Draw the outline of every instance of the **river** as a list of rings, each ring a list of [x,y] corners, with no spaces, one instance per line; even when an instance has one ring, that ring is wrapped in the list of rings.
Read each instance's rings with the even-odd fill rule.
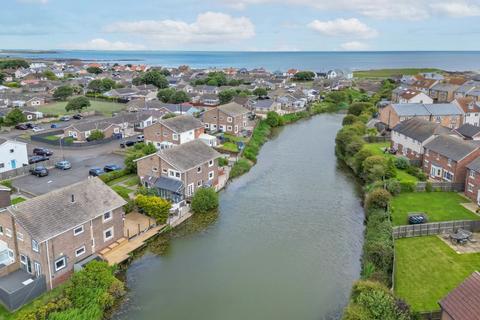
[[[194,219],[168,236],[161,237],[130,265],[126,273],[126,279],[129,292],[121,307],[113,314],[113,319],[216,320],[311,320],[338,319],[348,299],[352,284],[359,276],[361,251],[363,239],[363,214],[358,187],[352,175],[339,164],[334,154],[334,138],[341,125],[342,115],[321,115],[280,129],[271,140],[264,145],[258,158],[258,162],[249,173],[233,181],[220,196],[219,215]]]

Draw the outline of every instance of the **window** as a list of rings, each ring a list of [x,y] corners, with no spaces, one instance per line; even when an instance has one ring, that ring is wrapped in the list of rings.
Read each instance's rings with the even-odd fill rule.
[[[468,183],[468,187],[467,188],[468,192],[473,193],[473,189],[474,185],[470,183]]]
[[[24,241],[24,235],[22,233],[18,232],[17,235],[17,239],[20,241]]]
[[[104,230],[104,242],[105,242],[112,239],[114,236],[114,231],[112,226],[111,228],[110,228],[106,230]]]
[[[63,257],[55,261],[54,266],[55,264],[55,270],[56,272],[61,270],[65,268],[67,264],[66,263],[66,257]]]
[[[3,230],[3,226],[0,225],[0,235],[3,235],[4,231]]]
[[[162,169],[162,173],[167,174],[168,170],[167,172],[167,169],[163,168],[165,169]]]
[[[214,163],[214,160],[210,160],[208,164],[209,167],[212,167]]]
[[[103,222],[106,222],[112,219],[112,212],[110,211],[105,213],[104,212],[103,218]]]
[[[232,131],[232,126],[230,125],[228,125],[227,128],[228,131]]]
[[[172,139],[176,141],[177,139],[178,141],[178,134],[174,133],[172,135]]]
[[[75,250],[75,256],[78,257],[84,254],[85,254],[86,251],[85,246],[83,246]]]
[[[470,178],[474,179],[475,177],[475,171],[474,170],[470,170],[470,175],[469,173]],[[2,232],[3,234],[3,229]]]
[[[175,178],[180,179],[180,176],[181,178],[180,172],[170,169],[168,171],[168,175],[171,177]]]
[[[443,171],[443,179],[448,181],[452,181],[453,179],[453,173],[452,173],[448,171]]]
[[[448,159],[448,166],[451,166],[452,162],[452,160],[450,159]]]
[[[32,250],[35,252],[39,252],[39,246],[37,241],[32,239]]]
[[[6,228],[5,231],[6,236],[11,238],[12,236],[12,230],[8,228]]]
[[[212,180],[214,177],[214,172],[212,171],[210,171],[208,175],[209,180]]]
[[[205,128],[208,129],[209,129],[209,124],[207,123],[205,123]]]
[[[75,230],[73,230],[74,236],[76,236],[84,232],[84,228],[82,224],[81,226],[79,226],[73,229]]]
[[[227,117],[227,122],[229,122],[229,123],[233,122],[233,121],[232,117]]]
[[[157,167],[153,167],[152,170],[153,172],[157,172],[158,170],[158,168]]]
[[[202,180],[198,180],[200,181],[197,181],[197,185],[198,187],[202,186],[202,182],[203,184]]]
[[[201,173],[202,169],[203,168],[199,167],[197,169],[197,173]]]

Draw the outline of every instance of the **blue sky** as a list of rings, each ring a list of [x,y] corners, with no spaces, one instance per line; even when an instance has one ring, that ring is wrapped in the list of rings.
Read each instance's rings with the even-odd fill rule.
[[[37,49],[151,50],[180,50],[285,51],[308,50],[313,51],[360,50],[480,50],[480,0],[467,1],[459,0],[232,0],[134,0],[9,0],[2,4],[0,15],[0,48]]]

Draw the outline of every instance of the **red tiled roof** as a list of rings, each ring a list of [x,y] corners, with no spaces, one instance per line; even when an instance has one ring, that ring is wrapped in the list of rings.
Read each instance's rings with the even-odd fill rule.
[[[476,271],[465,280],[458,287],[453,290],[443,299],[439,303],[444,313],[445,312],[454,320],[480,320],[480,273]]]

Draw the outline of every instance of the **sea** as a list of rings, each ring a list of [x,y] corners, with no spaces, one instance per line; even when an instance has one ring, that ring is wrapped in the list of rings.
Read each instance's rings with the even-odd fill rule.
[[[0,51],[0,57],[21,57],[33,59],[78,59],[86,61],[94,61],[108,63],[131,64],[145,64],[154,66],[173,67],[181,65],[188,65],[194,68],[222,68],[229,67],[253,69],[262,67],[272,72],[277,71],[285,71],[291,68],[321,72],[336,68],[352,70],[364,70],[390,68],[437,68],[449,71],[480,71],[480,51],[418,51],[344,52],[232,52],[206,51],[95,51],[73,50],[60,50],[36,52],[32,51],[4,52]]]

